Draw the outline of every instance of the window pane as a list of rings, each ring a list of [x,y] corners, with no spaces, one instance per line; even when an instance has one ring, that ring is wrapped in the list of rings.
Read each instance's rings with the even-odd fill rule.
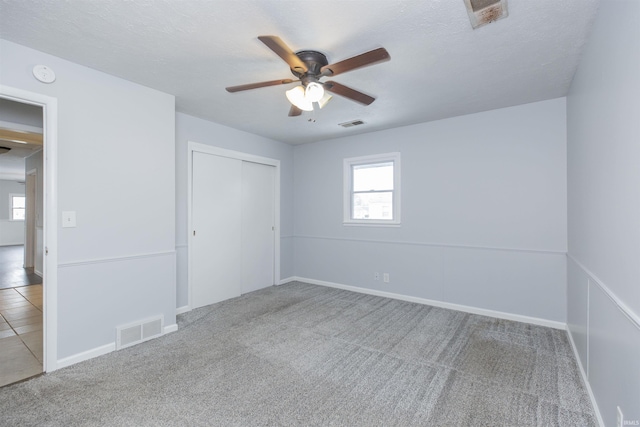
[[[12,196],[12,207],[15,208],[25,208],[25,197],[23,196]]]
[[[393,192],[381,192],[379,193],[357,193],[353,195],[353,215],[352,219],[392,220],[393,220],[393,206],[392,202],[393,196]]]
[[[22,208],[12,209],[13,216],[12,220],[24,220],[25,218],[25,209]]]
[[[375,164],[352,166],[353,176],[353,191],[376,191],[393,190],[393,162],[387,162]]]

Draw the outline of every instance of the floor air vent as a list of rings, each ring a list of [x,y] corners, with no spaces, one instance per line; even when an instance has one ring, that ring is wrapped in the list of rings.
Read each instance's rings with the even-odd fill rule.
[[[116,351],[117,350],[128,347],[162,335],[163,331],[163,315],[150,319],[117,327]]]

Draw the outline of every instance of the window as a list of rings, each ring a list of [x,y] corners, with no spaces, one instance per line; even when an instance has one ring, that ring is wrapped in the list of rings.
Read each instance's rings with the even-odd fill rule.
[[[25,220],[26,202],[26,197],[22,194],[10,194],[9,197],[10,215],[9,217],[11,221],[21,221]]]
[[[389,153],[377,155],[344,159],[344,225],[381,225],[398,226],[400,222],[400,153]]]

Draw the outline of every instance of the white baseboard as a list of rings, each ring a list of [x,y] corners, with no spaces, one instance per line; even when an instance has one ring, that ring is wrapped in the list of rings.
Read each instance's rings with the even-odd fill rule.
[[[570,344],[576,360],[584,383],[590,398],[591,402],[593,408],[598,422],[600,427],[605,427],[605,425],[600,412],[594,395],[590,385],[586,371],[583,366],[576,346],[572,336],[571,331],[567,327],[567,334],[569,338]]]
[[[555,329],[566,330],[566,323],[533,317],[497,311],[435,300],[376,290],[341,284],[294,276],[286,279],[281,284],[288,283],[292,281],[298,281],[316,285],[324,286],[389,298],[439,307],[459,311],[491,317],[554,328]]]
[[[171,324],[173,325],[168,325],[164,327],[164,331],[163,334],[167,334],[172,332],[176,332],[178,329],[178,325],[176,324]]]
[[[38,270],[34,268],[34,273],[40,277],[41,278],[43,278],[43,273]]]
[[[178,315],[187,312],[191,310],[189,306],[188,305],[184,305],[186,306],[183,306],[176,308],[176,315]]]
[[[293,276],[290,276],[290,277],[283,279],[280,280],[279,283],[275,284],[278,286],[278,285],[282,285],[290,282],[298,280],[299,279]]]
[[[56,369],[60,369],[78,363],[100,356],[107,354],[116,350],[116,343],[114,342],[109,344],[108,344],[89,350],[58,360],[57,363]]]
[[[116,350],[116,343],[114,342],[70,356],[57,360],[56,369],[60,369],[66,367],[97,357],[107,354]],[[177,324],[171,324],[173,325],[168,325],[163,328],[163,335],[179,330]]]

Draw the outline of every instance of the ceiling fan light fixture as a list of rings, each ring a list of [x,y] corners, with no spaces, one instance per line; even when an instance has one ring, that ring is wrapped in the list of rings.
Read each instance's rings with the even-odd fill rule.
[[[317,102],[320,108],[322,109],[332,98],[333,97],[326,92],[325,92],[323,97],[318,101]]]
[[[323,86],[315,82],[311,82],[306,86],[305,93],[305,97],[308,101],[313,102],[318,102],[324,97],[325,93]]]
[[[309,50],[303,50],[296,53],[277,36],[265,35],[257,38],[289,65],[291,73],[295,76],[297,80],[287,79],[273,80],[241,85],[226,87],[227,92],[233,93],[247,90],[298,82],[303,84],[285,92],[287,98],[292,105],[289,111],[289,117],[301,116],[302,111],[313,111],[317,102],[319,108],[323,108],[332,97],[325,92],[329,92],[365,105],[371,104],[375,98],[351,88],[332,81],[321,83],[320,79],[330,76],[334,76],[364,67],[390,60],[390,54],[382,47],[330,64],[325,55],[319,51]],[[472,0],[495,2],[508,0]]]
[[[313,111],[313,107],[312,102],[306,99],[305,92],[305,88],[302,86],[297,86],[285,92],[287,98],[291,104],[304,111]]]

